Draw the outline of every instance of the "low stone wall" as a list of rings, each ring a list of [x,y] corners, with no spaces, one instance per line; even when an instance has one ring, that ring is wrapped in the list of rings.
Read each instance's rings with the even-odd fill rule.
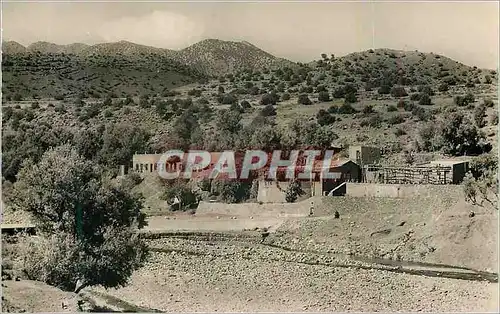
[[[300,217],[307,216],[309,213],[310,202],[304,201],[306,202],[290,203],[275,203],[277,204],[265,203],[261,204],[257,203],[247,203],[231,204],[211,202],[200,202],[196,211],[196,215],[223,215],[239,217]]]
[[[347,183],[346,195],[354,197],[381,197],[400,198],[425,197],[445,194],[449,195],[452,194],[458,196],[462,194],[462,186],[458,185],[420,185],[398,184],[383,184],[361,183]]]

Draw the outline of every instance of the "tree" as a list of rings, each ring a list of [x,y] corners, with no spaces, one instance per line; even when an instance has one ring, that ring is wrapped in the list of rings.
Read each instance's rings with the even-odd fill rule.
[[[172,210],[180,210],[182,211],[193,208],[198,204],[198,196],[195,192],[194,193],[184,180],[177,180],[172,182],[167,186],[166,190],[162,196],[162,199],[166,200]],[[175,202],[176,197],[179,203]]]
[[[485,136],[470,120],[461,113],[454,113],[444,121],[443,125],[440,131],[444,142],[444,149],[446,153],[456,156],[467,155],[477,155],[491,150],[491,144],[487,143]]]
[[[141,266],[145,260],[147,252],[146,246],[135,231],[144,225],[144,215],[140,211],[143,206],[141,198],[133,195],[120,184],[114,183],[91,162],[78,155],[77,151],[66,145],[47,151],[38,164],[25,163],[14,186],[10,202],[15,209],[29,211],[37,221],[39,241],[29,237],[24,239],[23,248],[18,263],[29,279],[42,281],[65,290],[74,290],[78,280],[82,281],[84,286],[102,285],[107,288],[125,285],[132,272]]]
[[[298,100],[298,104],[307,105],[311,105],[312,103],[312,102],[306,94],[301,94],[300,96],[299,94]]]
[[[288,186],[285,191],[285,199],[288,203],[292,203],[296,201],[298,197],[303,195],[305,193],[304,192],[301,187],[300,182],[296,180],[293,180]]]
[[[115,167],[119,165],[124,165],[128,164],[136,152],[144,152],[147,148],[151,134],[145,130],[137,126],[123,122],[121,123],[111,123],[106,126],[102,136],[102,145],[98,155],[99,162],[105,165]]]

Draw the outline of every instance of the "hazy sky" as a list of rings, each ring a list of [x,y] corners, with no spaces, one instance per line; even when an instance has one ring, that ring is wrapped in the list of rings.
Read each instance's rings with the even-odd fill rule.
[[[320,53],[333,53],[338,56],[371,48],[390,48],[440,53],[470,65],[491,68],[498,68],[499,24],[499,5],[497,1],[481,2],[349,2],[339,2],[265,3],[256,1],[244,3],[186,2],[147,3],[143,1],[138,3],[90,3],[55,3],[43,2],[33,3],[7,2],[3,2],[3,39],[18,41],[24,45],[41,40],[64,44],[76,42],[93,43],[124,40],[164,48],[179,49],[206,38],[217,38],[227,40],[246,40],[275,55],[297,61],[308,61],[319,58]]]

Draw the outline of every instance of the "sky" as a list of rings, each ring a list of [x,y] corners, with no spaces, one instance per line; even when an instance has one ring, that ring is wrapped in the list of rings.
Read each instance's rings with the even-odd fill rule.
[[[91,44],[124,40],[162,48],[181,49],[207,38],[240,41],[245,40],[276,56],[287,58],[293,61],[307,62],[320,57],[321,53],[333,54],[339,56],[372,48],[387,48],[439,53],[469,65],[494,69],[498,68],[499,26],[499,1],[471,2],[421,2],[413,1],[401,2],[375,1],[327,2],[268,2],[258,1],[239,3],[198,1],[193,3],[185,1],[154,3],[145,1],[127,2],[88,2],[71,3],[42,1],[36,2],[4,1],[2,13],[3,40],[14,40],[24,45],[39,41],[46,41],[62,44],[81,42]]]

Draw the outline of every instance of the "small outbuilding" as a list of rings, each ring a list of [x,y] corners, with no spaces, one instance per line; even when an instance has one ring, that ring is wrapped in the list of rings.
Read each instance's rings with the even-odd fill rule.
[[[461,184],[466,174],[469,170],[469,160],[463,160],[451,159],[449,160],[438,160],[432,161],[428,164],[431,166],[449,167],[451,168],[452,184]]]

